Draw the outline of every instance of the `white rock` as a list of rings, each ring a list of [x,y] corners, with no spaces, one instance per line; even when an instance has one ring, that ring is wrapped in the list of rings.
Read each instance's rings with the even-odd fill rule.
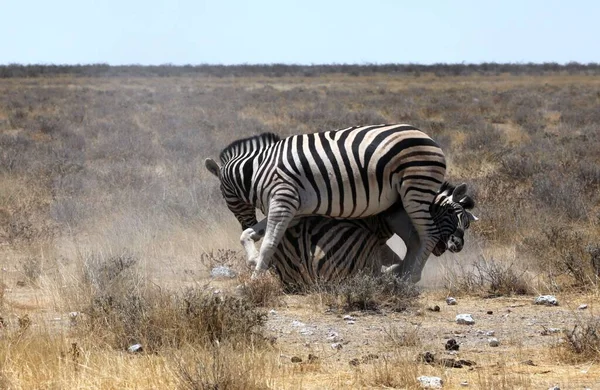
[[[141,344],[133,344],[135,345],[131,345],[128,349],[128,352],[131,353],[136,353],[143,352],[143,349]]]
[[[343,347],[341,343],[333,343],[332,345],[331,343],[331,348],[337,350],[341,350]]]
[[[355,324],[355,321],[353,320],[349,320],[345,322],[350,325]]]
[[[297,327],[303,327],[307,325],[302,322],[297,320],[293,320],[295,321],[292,321],[292,326]]]
[[[236,277],[236,272],[229,268],[230,267],[222,266],[218,266],[214,268],[213,268],[210,273],[211,277],[216,278],[221,277],[228,278],[232,278]]]
[[[456,299],[452,297],[447,297],[446,299],[446,303],[449,305],[456,305],[457,303]]]
[[[473,325],[475,322],[471,315],[472,314],[458,314],[456,317],[456,322],[459,324],[469,325]]]
[[[330,333],[329,331],[327,338],[325,338],[329,341],[336,342],[336,343],[341,341],[343,340],[336,331],[332,331]]]
[[[356,320],[355,317],[354,317],[350,315],[345,315],[343,318],[343,320],[348,321],[354,321]]]
[[[490,337],[495,335],[495,331],[488,331],[484,334],[489,337]]]
[[[586,304],[581,304],[578,308],[579,310],[583,310],[587,309],[588,305]]]
[[[491,347],[498,347],[500,343],[499,342],[497,338],[492,338],[488,339],[488,342]]]
[[[558,306],[558,301],[555,296],[551,295],[541,295],[535,299],[534,303],[538,305],[554,306]]]
[[[443,381],[442,379],[438,377],[428,376],[421,376],[416,379],[420,382],[422,388],[429,389],[441,389],[443,385]]]
[[[469,385],[468,381],[462,381],[460,384],[460,385],[465,387]]]
[[[275,316],[273,315],[277,315],[277,312],[273,309],[272,308],[269,312],[269,314]]]

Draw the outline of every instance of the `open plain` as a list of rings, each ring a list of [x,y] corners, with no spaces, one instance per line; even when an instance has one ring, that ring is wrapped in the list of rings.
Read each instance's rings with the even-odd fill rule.
[[[600,389],[600,78],[595,71],[553,71],[452,75],[436,73],[359,72],[355,72],[188,74],[158,76],[114,75],[106,77],[63,75],[0,78],[0,389],[251,389],[422,388],[416,378],[426,374],[443,378],[444,388],[499,389]],[[248,278],[239,241],[240,227],[220,196],[217,180],[205,170],[203,161],[236,139],[268,131],[282,136],[357,125],[398,122],[416,125],[439,142],[448,157],[450,181],[467,183],[477,205],[474,213],[481,219],[468,230],[464,251],[430,259],[418,290],[399,298],[385,293],[371,278],[354,279],[333,288],[318,286],[301,295],[284,294],[273,279],[251,284],[244,290],[235,288]],[[239,274],[234,279],[210,278],[211,268],[225,264]],[[559,306],[533,305],[535,297],[546,294],[557,296]],[[454,318],[463,312],[473,315],[475,325],[458,325]],[[457,340],[459,351],[445,351],[448,339]],[[449,295],[457,299],[458,305],[446,305]],[[427,351],[435,355],[433,363],[423,357]],[[127,350],[136,343],[142,346],[136,353]]]

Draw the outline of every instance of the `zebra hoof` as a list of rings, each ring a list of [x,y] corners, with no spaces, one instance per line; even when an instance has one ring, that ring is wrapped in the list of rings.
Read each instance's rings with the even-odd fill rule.
[[[256,258],[251,258],[247,260],[247,265],[251,268],[256,268],[257,261]]]

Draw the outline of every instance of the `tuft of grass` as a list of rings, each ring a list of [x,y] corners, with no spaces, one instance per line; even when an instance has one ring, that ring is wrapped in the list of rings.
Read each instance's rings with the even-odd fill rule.
[[[283,291],[283,287],[279,278],[271,273],[266,273],[266,274],[254,280],[250,279],[246,274],[242,275],[239,279],[242,283],[239,288],[239,291],[243,298],[254,305],[262,307],[275,306],[279,305]]]
[[[501,262],[492,258],[488,259],[481,255],[478,261],[472,264],[472,268],[468,268],[460,262],[457,270],[448,266],[444,276],[445,282],[445,287],[449,295],[458,296],[464,294],[479,294],[497,296],[524,295],[533,293],[530,282],[526,277],[526,271],[519,271],[513,262]]]
[[[312,293],[319,297],[320,301],[331,308],[347,311],[358,310],[377,310],[385,308],[390,310],[399,312],[415,306],[419,295],[421,291],[415,285],[403,279],[391,274],[384,274],[379,277],[362,271],[351,277],[334,283],[321,284],[317,283],[312,289]]]
[[[79,324],[81,331],[94,333],[107,346],[122,350],[133,344],[140,343],[146,351],[156,351],[171,347],[177,348],[187,344],[201,345],[229,341],[234,342],[241,346],[258,344],[263,341],[262,328],[266,318],[266,314],[256,309],[256,305],[246,298],[241,298],[217,293],[205,288],[189,288],[178,294],[161,288],[144,280],[135,266],[139,260],[128,252],[117,255],[105,257],[94,254],[88,256],[79,288],[83,292],[80,299],[86,308],[82,310],[85,315],[83,320]]]
[[[559,346],[559,356],[564,362],[573,363],[588,361],[597,361],[600,357],[600,317],[590,316],[589,318],[580,320],[572,329],[563,331],[563,341]]]

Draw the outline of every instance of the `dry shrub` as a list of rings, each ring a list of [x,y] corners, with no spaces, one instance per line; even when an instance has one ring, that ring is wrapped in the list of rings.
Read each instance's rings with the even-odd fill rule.
[[[242,284],[239,290],[243,297],[254,305],[263,307],[279,305],[283,292],[283,288],[279,279],[274,275],[270,273],[266,273],[266,274],[256,279],[251,279],[244,275],[239,278]]]
[[[500,262],[492,258],[488,259],[481,255],[479,260],[472,264],[472,266],[466,266],[462,263],[458,263],[458,269],[447,267],[444,278],[445,280],[445,287],[450,295],[473,294],[482,294],[488,296],[523,295],[532,293],[529,281],[526,277],[526,271],[517,271],[514,262]]]
[[[238,354],[233,351],[227,346],[215,345],[192,364],[187,364],[181,361],[178,364],[178,374],[181,388],[187,390],[244,390],[265,389],[272,388],[266,385],[266,378],[256,374],[257,372],[251,361],[256,358]]]
[[[419,334],[420,330],[420,325],[407,328],[401,328],[394,326],[384,329],[384,331],[387,337],[386,339],[389,340],[394,347],[418,347],[422,346],[422,341]]]
[[[570,330],[565,330],[563,335],[564,337],[563,341],[559,346],[559,357],[563,360],[572,363],[587,361],[597,361],[600,357],[600,317],[591,316],[586,319],[580,319],[576,325]]]
[[[399,312],[415,306],[420,292],[418,288],[413,284],[392,274],[384,274],[378,277],[368,273],[360,272],[353,276],[336,282],[318,283],[309,291],[320,296],[322,302],[331,308],[347,311],[358,310],[378,310],[384,308]]]
[[[129,253],[122,254],[105,258],[97,255],[90,255],[87,261],[80,288],[88,293],[83,295],[87,302],[82,330],[96,334],[98,339],[113,348],[123,349],[135,343],[140,343],[146,351],[156,351],[166,347],[180,347],[186,344],[197,344],[202,345],[231,340],[241,346],[264,341],[261,331],[267,314],[257,310],[252,302],[246,299],[221,294],[199,287],[189,289],[180,294],[164,290],[143,280],[136,268],[137,258]]]
[[[568,285],[580,289],[594,288],[598,285],[597,256],[596,246],[586,236],[583,232],[566,229],[562,226],[551,226],[544,229],[541,236],[527,237],[523,245],[524,249],[542,256],[539,264],[553,285],[559,286],[567,279]]]

